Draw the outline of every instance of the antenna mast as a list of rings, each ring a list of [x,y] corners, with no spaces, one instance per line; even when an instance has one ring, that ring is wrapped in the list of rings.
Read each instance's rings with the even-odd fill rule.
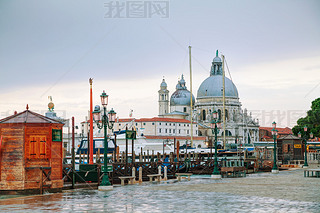
[[[225,101],[225,72],[224,63],[225,59],[224,55],[220,55],[222,56],[222,65],[223,77],[222,75],[223,81],[223,144],[225,150],[226,148],[226,118]]]
[[[193,147],[193,104],[192,93],[193,95],[192,90],[192,74],[191,57],[191,46],[189,46],[189,59],[190,75],[190,113],[191,129],[191,147]]]

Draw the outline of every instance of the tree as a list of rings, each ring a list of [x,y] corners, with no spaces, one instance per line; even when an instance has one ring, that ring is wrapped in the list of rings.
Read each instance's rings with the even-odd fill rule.
[[[298,131],[299,132],[303,135],[305,134],[303,127],[306,126],[308,127],[307,135],[309,135],[311,131],[313,133],[314,137],[320,137],[320,98],[318,98],[313,101],[312,100],[311,111],[310,109],[307,113],[307,116],[299,119],[298,118],[297,125],[293,127],[292,132],[293,130],[294,135],[298,135]]]

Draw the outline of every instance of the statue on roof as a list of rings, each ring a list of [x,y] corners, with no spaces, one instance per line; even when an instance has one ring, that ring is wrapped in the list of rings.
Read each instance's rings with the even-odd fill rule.
[[[52,96],[48,96],[49,101],[50,101],[48,105],[48,108],[51,113],[54,109],[54,103],[52,101]]]

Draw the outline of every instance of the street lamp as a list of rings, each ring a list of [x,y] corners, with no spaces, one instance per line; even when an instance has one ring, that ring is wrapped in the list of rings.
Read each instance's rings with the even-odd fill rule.
[[[307,130],[308,130],[307,126],[304,126],[304,131],[305,133],[302,138],[302,140],[303,138],[305,150],[304,159],[304,166],[302,167],[308,167],[307,158],[307,140],[309,139],[307,134]],[[313,138],[313,133],[311,132],[309,136],[311,137],[309,138]],[[298,133],[298,137],[300,137],[301,139],[301,135],[302,136],[300,132]]]
[[[217,114],[218,114],[216,110],[214,110],[212,114],[212,119],[211,124],[212,134],[215,134],[215,150],[214,165],[214,169],[212,174],[211,177],[215,179],[220,179],[221,177],[219,170],[218,172],[218,167],[217,150],[217,140],[218,128],[222,127],[221,126],[221,123],[219,119],[217,118]]]
[[[93,112],[92,111],[94,120],[97,124],[97,127],[100,129],[104,128],[104,163],[103,176],[101,184],[99,187],[99,190],[103,191],[112,189],[112,187],[108,177],[107,170],[107,157],[108,143],[107,138],[108,140],[107,132],[107,128],[112,129],[115,121],[116,116],[116,112],[112,109],[108,112],[108,117],[106,111],[108,110],[106,109],[108,102],[108,95],[103,91],[104,92],[100,95],[101,99],[101,103],[103,107],[103,114],[101,119],[101,114],[100,107],[99,105],[95,106],[95,108]],[[100,124],[101,121],[101,126]]]
[[[277,166],[277,162],[276,151],[277,153],[276,145],[276,141],[278,133],[278,130],[276,130],[276,123],[275,120],[272,124],[273,130],[272,128],[272,133],[274,141],[274,159],[273,164],[272,173],[279,173],[279,171]]]

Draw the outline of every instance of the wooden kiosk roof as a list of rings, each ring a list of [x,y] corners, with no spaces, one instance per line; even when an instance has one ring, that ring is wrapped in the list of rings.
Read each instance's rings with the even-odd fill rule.
[[[28,109],[22,112],[8,117],[1,120],[0,119],[0,123],[50,123],[63,124],[62,122],[46,117],[37,113],[31,111],[27,108]]]

